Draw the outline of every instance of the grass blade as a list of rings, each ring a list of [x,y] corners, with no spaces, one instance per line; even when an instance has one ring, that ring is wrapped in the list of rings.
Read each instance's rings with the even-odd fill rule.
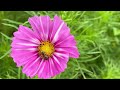
[[[11,52],[11,49],[9,50],[2,56],[0,58],[1,60],[3,58]]]
[[[14,25],[5,23],[2,23],[3,25],[15,28],[16,29],[18,29],[18,27]]]
[[[2,35],[3,36],[8,39],[11,40],[13,39],[9,37],[8,36],[1,32],[0,32]]]
[[[19,25],[23,23],[19,22],[13,20],[7,19],[3,19],[3,20],[8,22],[12,24],[16,24]]]
[[[102,55],[99,55],[95,57],[90,59],[84,60],[79,60],[79,62],[86,62],[93,61],[100,57]]]
[[[33,11],[25,11],[28,15],[33,16],[38,15]]]

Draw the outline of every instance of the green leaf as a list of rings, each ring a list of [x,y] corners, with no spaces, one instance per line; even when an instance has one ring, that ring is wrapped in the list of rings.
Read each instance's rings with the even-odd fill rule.
[[[11,52],[11,49],[9,50],[2,56],[0,58],[1,60],[3,58]]]
[[[8,22],[12,24],[16,24],[19,25],[23,23],[19,22],[13,20],[7,19],[3,19],[3,20]]]
[[[18,29],[18,27],[12,24],[2,23],[3,25],[15,28],[16,29]]]
[[[8,39],[11,40],[13,39],[3,33],[1,32],[0,32],[2,35],[3,36]]]
[[[97,54],[102,52],[99,51],[95,51],[97,52],[87,52],[87,54]]]
[[[95,57],[90,59],[83,60],[79,60],[79,62],[86,62],[93,61],[99,58],[101,55],[99,55]]]
[[[27,21],[22,24],[23,25],[29,24],[28,23],[28,21]]]
[[[25,11],[28,15],[33,16],[38,15],[33,11]]]
[[[113,28],[113,31],[115,36],[120,35],[120,30],[116,29],[118,28]]]
[[[79,73],[78,72],[74,75],[69,79],[74,79]]]
[[[8,80],[9,79],[16,79],[16,78],[10,75],[9,75],[8,71],[6,76]]]

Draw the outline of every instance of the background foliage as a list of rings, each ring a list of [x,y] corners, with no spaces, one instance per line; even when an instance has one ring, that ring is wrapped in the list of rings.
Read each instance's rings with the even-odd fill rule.
[[[26,79],[30,78],[28,77],[24,74],[21,72],[22,67],[18,68],[16,66],[11,57],[10,58],[11,39],[13,36],[13,32],[17,31],[18,26],[21,24],[26,25],[24,26],[29,26],[28,19],[30,17],[36,15],[49,15],[52,19],[56,14],[59,16],[67,23],[71,30],[71,32],[75,37],[79,51],[81,55],[78,59],[72,59],[71,57],[68,63],[68,68],[62,73],[52,78],[55,79],[105,79],[111,79],[120,78],[120,27],[120,12],[112,11],[23,11],[0,11],[0,78],[3,79]],[[38,77],[33,77],[36,78]]]

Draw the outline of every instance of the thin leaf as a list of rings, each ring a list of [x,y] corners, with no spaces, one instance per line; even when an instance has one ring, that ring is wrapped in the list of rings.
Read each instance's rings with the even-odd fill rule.
[[[3,25],[15,28],[16,29],[18,29],[18,27],[14,25],[5,23],[2,23]]]
[[[82,70],[80,64],[79,65],[78,60],[75,59],[76,63],[77,61],[78,68],[79,68],[82,75],[85,80],[86,78],[83,71]]]
[[[31,16],[33,15],[29,12],[31,11],[23,11],[26,13]]]
[[[83,30],[79,35],[81,35],[92,26],[94,25],[92,24],[91,24]]]
[[[6,77],[9,79],[17,79],[14,77],[9,75],[8,71]]]
[[[11,40],[13,39],[9,37],[8,36],[1,32],[0,32],[2,35],[3,36],[8,39]]]
[[[34,15],[38,15],[34,12],[36,11],[32,11],[30,12]]]
[[[79,18],[83,16],[86,12],[87,11],[83,11]]]
[[[37,15],[34,11],[25,11],[28,15],[32,16]]]
[[[28,23],[28,21],[27,21],[22,24],[23,25],[24,25]]]
[[[23,23],[19,22],[13,20],[7,19],[3,19],[3,20],[8,22],[12,24],[16,24],[19,25]]]
[[[3,58],[11,52],[11,49],[9,50],[2,56],[0,58],[1,60]]]
[[[74,75],[69,79],[74,79],[79,73],[78,72]]]
[[[102,52],[99,51],[95,51],[97,52],[87,52],[87,54],[97,54]]]
[[[18,73],[13,70],[13,69],[9,69],[10,72],[16,74]]]
[[[90,71],[85,68],[79,68],[75,69],[78,70],[82,69],[84,71],[92,74],[93,72]]]
[[[99,55],[95,57],[90,59],[84,60],[79,60],[79,62],[86,62],[93,61],[100,57],[102,55]]]

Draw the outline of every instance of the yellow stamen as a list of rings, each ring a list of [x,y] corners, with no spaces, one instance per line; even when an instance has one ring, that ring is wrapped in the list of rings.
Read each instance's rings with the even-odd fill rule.
[[[54,50],[54,46],[51,42],[47,41],[45,41],[41,42],[41,43],[38,47],[39,54],[41,58],[48,59],[48,57],[49,57],[53,54]]]

